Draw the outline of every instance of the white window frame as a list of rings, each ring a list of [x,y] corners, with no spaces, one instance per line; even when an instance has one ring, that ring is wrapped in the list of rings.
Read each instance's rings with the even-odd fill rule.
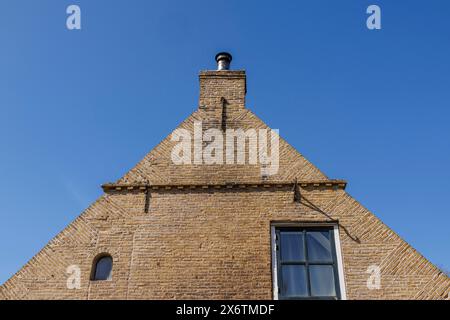
[[[277,264],[276,239],[276,228],[283,227],[300,227],[298,228],[307,227],[333,227],[334,231],[333,233],[334,235],[335,248],[337,260],[337,266],[339,278],[340,296],[341,294],[340,300],[347,300],[346,292],[344,275],[342,254],[340,240],[339,231],[339,227],[337,223],[313,223],[291,222],[272,222],[271,225],[271,248],[272,272],[273,294],[273,299],[278,301],[278,275]]]

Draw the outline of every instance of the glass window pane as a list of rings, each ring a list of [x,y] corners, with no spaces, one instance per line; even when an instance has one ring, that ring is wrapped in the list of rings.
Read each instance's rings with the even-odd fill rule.
[[[303,240],[303,236],[302,232],[294,231],[280,231],[281,253],[281,259],[283,262],[290,261],[303,261],[305,260]]]
[[[333,270],[333,266],[327,265],[313,265],[309,267],[310,274],[311,294],[313,296],[331,297],[336,296],[335,286],[335,282]]]
[[[307,237],[308,259],[309,261],[332,262],[332,255],[330,239],[330,231],[307,231]]]
[[[112,272],[112,258],[108,256],[107,257],[103,257],[99,259],[96,265],[96,268],[94,280],[111,280]]]
[[[284,265],[280,268],[282,268],[282,287],[281,285],[282,290],[281,295],[287,297],[302,297],[308,295],[307,287],[307,283],[306,270],[305,266],[299,265]]]

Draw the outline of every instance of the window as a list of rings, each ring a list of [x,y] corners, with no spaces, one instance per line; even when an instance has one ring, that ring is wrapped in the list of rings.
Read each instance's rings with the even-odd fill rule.
[[[107,254],[103,254],[94,260],[95,261],[93,267],[93,273],[91,279],[95,281],[107,280],[111,280],[112,278],[112,271],[113,261],[111,256]]]
[[[314,228],[286,227],[275,228],[276,269],[277,271],[278,299],[340,299],[339,275],[338,272],[336,252],[334,240],[334,227]]]

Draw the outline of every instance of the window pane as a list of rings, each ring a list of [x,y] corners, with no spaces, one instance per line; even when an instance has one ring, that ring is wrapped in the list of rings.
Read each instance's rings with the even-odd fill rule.
[[[332,262],[331,246],[330,239],[330,231],[307,231],[307,237],[308,259],[309,261]]]
[[[96,268],[94,280],[109,280],[111,279],[112,269],[112,258],[107,256],[100,259],[98,261],[96,265]]]
[[[307,287],[306,270],[305,266],[299,265],[284,265],[280,268],[282,268],[282,287],[281,285],[282,290],[281,294],[286,297],[301,296],[307,296],[308,294]]]
[[[295,231],[280,231],[281,251],[281,259],[283,262],[290,261],[304,261],[305,259],[303,241],[303,236],[302,232]]]
[[[311,296],[316,296],[329,297],[336,296],[334,275],[333,270],[333,266],[327,265],[314,265],[309,267],[310,274],[311,292]]]

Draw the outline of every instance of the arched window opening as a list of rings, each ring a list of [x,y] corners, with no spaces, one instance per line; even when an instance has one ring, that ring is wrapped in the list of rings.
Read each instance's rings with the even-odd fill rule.
[[[113,261],[111,256],[107,254],[104,254],[95,259],[93,267],[93,271],[91,279],[94,281],[97,281],[112,280],[112,273]]]

